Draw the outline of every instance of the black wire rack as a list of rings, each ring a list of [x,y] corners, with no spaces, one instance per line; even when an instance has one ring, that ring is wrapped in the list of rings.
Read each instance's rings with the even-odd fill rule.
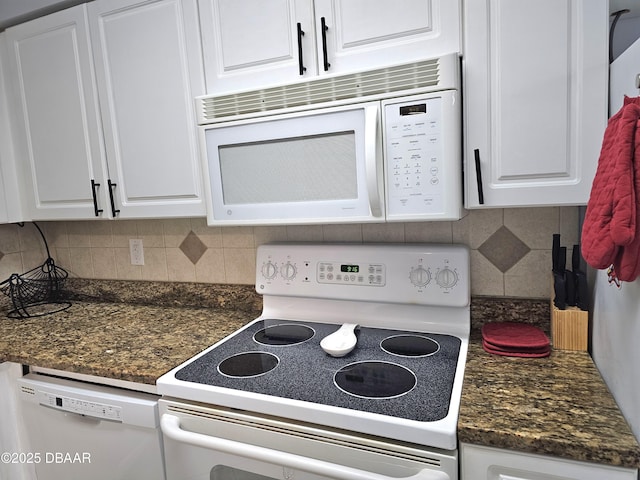
[[[26,318],[43,316],[65,310],[72,305],[63,299],[63,287],[68,276],[68,272],[55,264],[54,260],[51,256],[45,236],[37,223],[32,222],[38,231],[46,248],[47,258],[44,263],[22,274],[13,273],[10,277],[0,283],[0,290],[10,298],[13,308],[6,315],[11,318]],[[18,226],[25,227],[21,222]]]

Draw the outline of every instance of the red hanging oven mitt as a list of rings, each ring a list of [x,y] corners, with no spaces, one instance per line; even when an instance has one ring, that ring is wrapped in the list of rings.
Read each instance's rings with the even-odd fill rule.
[[[637,219],[636,191],[634,181],[634,159],[636,134],[640,117],[640,97],[634,98],[625,97],[623,108],[610,118],[605,132],[597,169],[586,211],[582,232],[582,254],[587,263],[596,269],[605,269],[614,264],[619,257],[621,248],[630,244],[636,239]]]
[[[633,175],[635,198],[636,231],[635,237],[631,243],[620,248],[617,256],[613,263],[614,267],[614,272],[618,280],[622,281],[631,282],[640,276],[640,205],[637,204],[640,202],[640,120],[637,120],[634,147]]]

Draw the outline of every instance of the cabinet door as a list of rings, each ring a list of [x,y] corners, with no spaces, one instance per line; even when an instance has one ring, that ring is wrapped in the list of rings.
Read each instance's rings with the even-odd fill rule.
[[[101,185],[98,189],[98,203],[104,208],[106,204],[106,185],[103,177],[104,159],[101,143],[97,100],[94,83],[85,4],[7,29],[8,53],[8,75],[11,80],[13,107],[16,117],[14,123],[15,146],[17,160],[25,169],[28,215],[33,219],[66,219],[95,218],[91,184],[92,179]]]
[[[117,217],[165,217],[205,215],[193,100],[194,96],[204,93],[204,79],[202,71],[196,0],[98,0],[89,4],[89,15],[110,180],[115,186],[112,190]]]
[[[437,57],[441,55],[460,51],[460,2],[456,0],[398,0],[391,2],[387,0],[315,0],[315,15],[320,73],[341,73],[365,70]]]
[[[263,87],[307,78],[317,74],[312,0],[199,0],[207,89],[208,94],[224,93]],[[297,33],[299,23],[301,32]]]
[[[551,457],[524,453],[468,444],[461,444],[461,480],[605,480],[637,480],[638,470],[618,467],[614,467]]]
[[[465,39],[463,64],[465,101],[465,116],[466,202],[468,207],[482,207],[476,173],[476,162],[480,168],[485,206],[507,206],[586,204],[595,172],[606,121],[607,89],[607,44],[608,14],[606,2],[595,0],[467,0],[465,4]]]
[[[4,186],[4,181],[1,169],[0,170],[0,223],[7,223],[8,221],[7,203],[6,196],[6,189]],[[1,168],[1,162],[0,165]]]
[[[10,159],[13,160],[14,155],[10,149],[12,144],[10,126],[8,112],[8,108],[1,108],[0,111],[0,223],[6,223],[9,221],[8,210],[8,199],[11,194],[8,190],[4,179],[3,172],[5,165]],[[5,70],[4,65],[6,61],[6,32],[0,33],[0,105],[7,105],[7,99],[5,83]]]
[[[0,437],[0,452],[33,452],[25,431],[25,419],[22,407],[18,400],[19,396],[17,380],[22,376],[22,365],[10,362],[0,363],[0,389],[3,393],[0,397],[0,423],[3,427]],[[9,479],[36,480],[35,462],[14,463],[9,461],[5,461],[0,464],[0,478]],[[42,451],[42,461],[45,461],[45,455]]]

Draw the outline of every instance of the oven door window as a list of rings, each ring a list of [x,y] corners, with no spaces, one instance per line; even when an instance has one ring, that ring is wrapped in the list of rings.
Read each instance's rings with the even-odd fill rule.
[[[221,465],[217,465],[211,471],[210,476],[210,480],[277,480],[272,477],[268,477],[261,475],[238,469]]]

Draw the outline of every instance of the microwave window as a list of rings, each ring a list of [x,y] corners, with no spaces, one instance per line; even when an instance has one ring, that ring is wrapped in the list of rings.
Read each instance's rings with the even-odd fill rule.
[[[222,183],[224,205],[257,204],[355,199],[357,195],[357,181],[355,139],[355,131],[348,131],[328,134],[219,146],[218,150]]]

